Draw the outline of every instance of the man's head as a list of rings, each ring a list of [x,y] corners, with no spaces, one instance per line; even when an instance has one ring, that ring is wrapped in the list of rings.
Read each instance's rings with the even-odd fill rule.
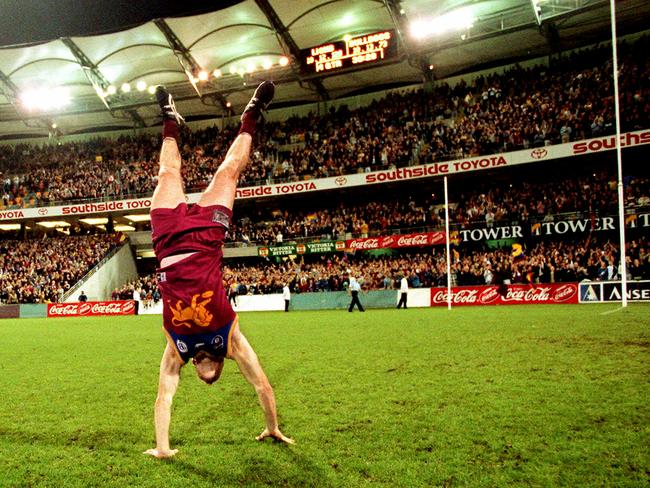
[[[220,378],[224,363],[224,358],[218,358],[204,351],[200,351],[193,357],[192,361],[200,379],[209,385],[215,382]]]

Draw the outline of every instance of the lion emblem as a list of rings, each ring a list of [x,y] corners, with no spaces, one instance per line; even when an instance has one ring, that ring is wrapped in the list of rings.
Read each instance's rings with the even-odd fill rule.
[[[173,308],[170,304],[170,309],[173,315],[172,324],[177,327],[184,326],[191,328],[193,324],[203,327],[209,327],[214,315],[207,310],[206,305],[211,302],[214,291],[206,291],[201,294],[197,294],[192,297],[191,304],[187,307],[183,307],[183,302],[179,299]],[[206,299],[197,303],[199,297]]]

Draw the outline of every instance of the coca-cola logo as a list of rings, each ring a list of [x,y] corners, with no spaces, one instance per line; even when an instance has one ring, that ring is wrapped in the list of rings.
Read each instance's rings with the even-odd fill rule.
[[[401,247],[410,246],[423,246],[428,244],[428,238],[427,234],[416,234],[418,235],[406,236],[400,236],[397,241],[397,245]]]
[[[395,238],[391,236],[387,237],[384,237],[382,242],[383,246],[381,247],[388,247],[392,245],[395,240]]]
[[[135,309],[135,302],[129,301],[128,302],[124,302],[122,306],[122,313],[124,314],[128,314]]]
[[[479,302],[483,304],[488,304],[494,302],[498,299],[499,295],[496,287],[491,287],[484,289],[481,293],[479,297]]]
[[[547,156],[548,155],[548,151],[544,148],[537,148],[531,151],[531,156],[535,159],[541,159]]]
[[[552,300],[557,303],[564,302],[572,298],[575,294],[577,290],[576,286],[571,284],[567,284],[559,287],[554,291],[552,296]]]
[[[97,302],[92,305],[92,309],[93,314],[122,314],[122,304],[117,302],[108,302],[110,303]]]
[[[78,314],[81,315],[87,315],[91,310],[91,305],[88,303],[81,303],[78,309]]]
[[[335,180],[336,185],[341,186],[342,186],[346,185],[347,181],[347,178],[340,176],[341,177],[337,177]]]
[[[375,249],[379,248],[379,239],[375,238],[369,238],[371,239],[359,240],[354,240],[350,242],[350,249]]]
[[[478,290],[474,289],[463,289],[461,290],[457,290],[452,292],[452,304],[473,304],[477,302],[478,296]],[[433,304],[442,304],[448,302],[448,294],[446,290],[441,290],[434,293],[432,300]]]
[[[78,304],[52,304],[49,309],[49,314],[56,316],[69,316],[78,314]]]
[[[550,300],[550,287],[537,287],[531,289],[513,288],[509,288],[505,298],[503,298],[503,301],[508,302],[546,302]]]

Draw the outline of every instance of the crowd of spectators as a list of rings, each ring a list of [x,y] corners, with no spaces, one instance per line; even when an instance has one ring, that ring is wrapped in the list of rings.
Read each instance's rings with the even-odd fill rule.
[[[301,201],[300,209],[256,208],[251,216],[243,210],[236,211],[228,240],[242,243],[255,243],[270,245],[303,238],[320,238],[329,239],[383,235],[398,230],[444,228],[444,201],[441,194],[423,196],[411,196],[399,195],[365,200],[361,206],[358,202],[341,202],[335,206],[330,203],[323,209],[323,202],[310,205]],[[588,218],[592,216],[617,215],[617,180],[603,171],[587,176],[546,181],[539,177],[499,184],[495,181],[481,182],[450,188],[450,224],[465,228],[472,226],[491,227],[506,223],[547,222],[568,214]],[[627,210],[650,209],[650,179],[646,177],[627,177],[625,183],[625,202]]]
[[[272,181],[330,176],[541,146],[613,133],[613,95],[609,49],[597,47],[556,59],[551,65],[526,68],[516,66],[504,72],[460,82],[453,86],[443,83],[430,90],[393,92],[363,108],[354,111],[342,106],[325,114],[291,118],[281,123],[269,123],[261,127],[249,167],[242,177],[241,186],[268,183]],[[156,182],[159,136],[143,135],[41,146],[23,144],[0,146],[1,201],[2,206],[47,204],[52,201],[131,196],[151,194]],[[650,62],[646,54],[650,42],[647,36],[630,45],[622,43],[620,70],[622,130],[647,129],[650,119]],[[183,173],[187,191],[199,191],[208,184],[236,133],[235,126],[220,130],[214,127],[182,134]]]
[[[130,281],[119,287],[114,289],[111,295],[111,300],[135,300],[141,302],[145,309],[150,308],[160,301],[161,297],[160,291],[158,287],[158,282],[155,274],[150,274],[139,276],[135,281]]]
[[[240,294],[257,294],[280,293],[284,284],[289,284],[291,291],[300,293],[311,292],[340,291],[347,289],[350,274],[358,278],[365,290],[396,289],[400,278],[406,277],[411,288],[447,286],[446,257],[443,251],[428,252],[404,253],[397,256],[331,255],[310,260],[303,258],[294,261],[289,259],[279,264],[267,262],[252,264],[226,262],[224,270],[224,280],[228,289],[235,289]],[[618,263],[618,245],[609,241],[589,238],[576,243],[562,242],[541,242],[531,246],[520,259],[513,257],[511,248],[475,250],[458,249],[453,252],[451,271],[451,283],[459,286],[510,283],[549,283],[582,281],[586,279],[599,281],[620,279]],[[628,278],[633,279],[650,279],[650,254],[649,241],[643,238],[628,242],[627,254]]]
[[[65,292],[69,289],[105,256],[113,248],[120,244],[121,235],[94,235],[75,237],[57,237],[23,241],[7,240],[0,241],[0,303],[38,303],[57,302],[61,300]]]
[[[286,283],[294,293],[337,291],[347,290],[350,275],[357,277],[366,290],[395,289],[402,277],[406,277],[411,288],[447,286],[446,257],[443,249],[435,248],[374,257],[363,253],[339,253],[320,256],[304,256],[294,260],[288,258],[278,263],[260,259],[253,263],[227,259],[224,264],[224,287],[236,294],[259,294],[280,293]],[[520,258],[514,257],[511,248],[490,249],[486,248],[456,247],[452,252],[451,283],[458,286],[509,283],[546,283],[620,279],[618,245],[606,239],[592,236],[577,242],[545,241],[531,243]],[[65,293],[121,240],[114,234],[76,237],[60,237],[26,241],[0,241],[0,303],[44,303],[60,301]],[[157,303],[162,297],[154,274],[143,276],[114,290],[111,296],[113,300],[138,300],[145,309]],[[627,267],[629,279],[650,279],[650,243],[646,236],[627,242]]]

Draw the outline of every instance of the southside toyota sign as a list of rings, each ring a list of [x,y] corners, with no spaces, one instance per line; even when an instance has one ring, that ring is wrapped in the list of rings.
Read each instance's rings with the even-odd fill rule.
[[[501,167],[508,167],[536,162],[542,160],[550,160],[600,152],[615,149],[615,137],[611,136],[583,141],[499,154],[475,157],[443,162],[435,162],[424,165],[362,173],[306,181],[257,186],[236,189],[236,199],[261,198],[282,195],[292,195],[340,188],[361,186],[398,181],[406,181],[437,176],[466,173]],[[4,221],[73,215],[104,214],[119,211],[130,211],[151,208],[151,198],[134,199],[93,203],[68,204],[48,207],[13,209],[0,211],[0,221]],[[623,147],[629,147],[650,144],[650,130],[621,134],[621,143]],[[188,204],[197,203],[201,194],[196,193],[187,195]]]

